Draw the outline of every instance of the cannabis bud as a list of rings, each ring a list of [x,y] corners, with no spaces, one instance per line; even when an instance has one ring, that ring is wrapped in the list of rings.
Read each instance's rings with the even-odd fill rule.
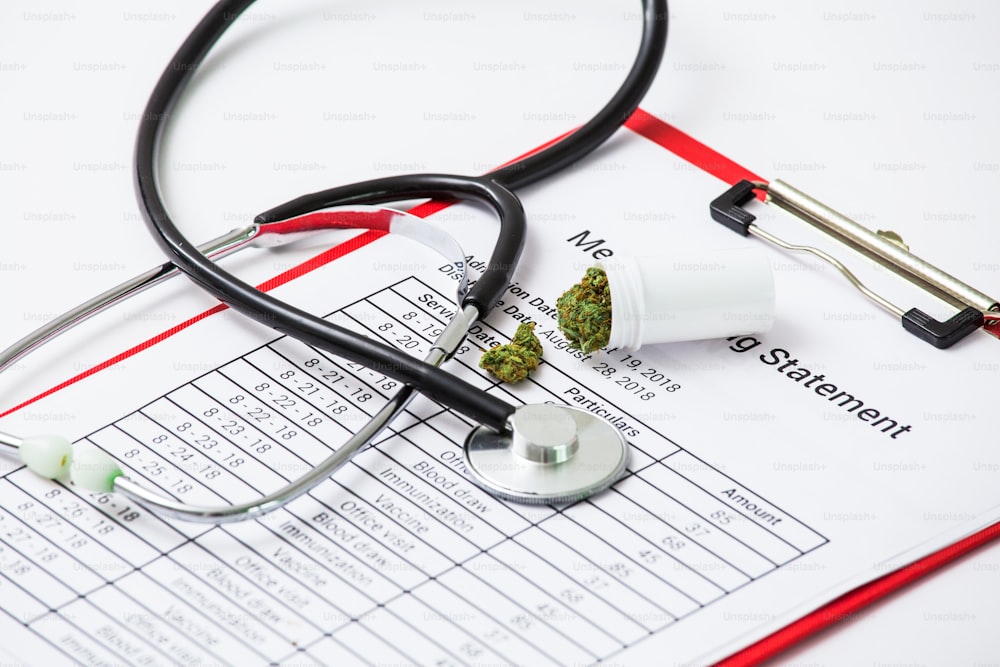
[[[495,346],[484,353],[480,361],[479,366],[504,382],[517,383],[527,378],[530,372],[536,369],[539,365],[542,354],[542,347],[538,339],[533,332],[535,325],[532,321],[520,324],[510,344]]]
[[[596,267],[587,268],[586,274],[579,284],[574,285],[557,300],[558,327],[566,337],[571,349],[578,349],[587,354],[608,345],[611,328],[611,296],[607,277],[603,269]]]

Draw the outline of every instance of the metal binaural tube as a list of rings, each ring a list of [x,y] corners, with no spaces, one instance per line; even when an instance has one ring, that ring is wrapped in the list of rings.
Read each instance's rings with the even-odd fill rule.
[[[0,373],[21,358],[47,342],[95,315],[162,282],[179,274],[177,267],[168,262],[134,277],[94,297],[66,312],[30,333],[0,352]],[[258,224],[241,229],[236,229],[198,247],[199,251],[212,258],[219,258],[248,246],[257,234]]]

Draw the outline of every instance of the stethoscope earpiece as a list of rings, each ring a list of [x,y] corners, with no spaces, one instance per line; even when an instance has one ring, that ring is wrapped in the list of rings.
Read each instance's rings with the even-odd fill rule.
[[[12,443],[11,446],[16,447],[18,455],[22,463],[35,473],[47,479],[66,479],[70,472],[70,468],[73,458],[73,446],[65,437],[54,435],[37,435],[21,439],[19,443]]]
[[[7,447],[16,447],[18,456],[23,464],[33,472],[44,478],[70,482],[74,485],[95,493],[110,493],[114,491],[115,480],[125,474],[115,460],[102,450],[91,444],[84,442],[74,446],[66,438],[56,435],[37,435],[21,439],[19,443],[3,442]]]

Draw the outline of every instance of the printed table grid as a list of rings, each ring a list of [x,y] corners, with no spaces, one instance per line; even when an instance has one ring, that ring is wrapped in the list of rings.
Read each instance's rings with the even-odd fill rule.
[[[177,662],[324,660],[330,655],[438,665],[601,661],[826,543],[826,538],[694,456],[579,379],[544,358],[538,376],[516,387],[504,386],[476,368],[479,350],[471,337],[448,366],[464,379],[513,403],[548,401],[573,405],[570,396],[598,396],[588,405],[629,425],[632,455],[626,477],[607,493],[567,506],[525,506],[494,499],[470,482],[460,451],[469,421],[426,398],[417,398],[397,421],[338,475],[286,508],[252,522],[215,527],[165,522],[116,496],[84,493],[39,479],[21,467],[0,478],[0,592],[4,611],[74,660],[166,664]],[[380,373],[281,337],[201,375],[85,438],[121,461],[126,471],[179,500],[210,504],[246,500],[288,482],[324,458],[391,396],[400,384]],[[450,317],[447,298],[412,276],[328,315],[339,324],[423,356]],[[478,323],[477,340],[507,340],[503,333]],[[646,399],[669,400],[669,394],[652,392]],[[350,649],[359,640],[367,647],[363,655]],[[590,363],[606,371],[608,357]]]

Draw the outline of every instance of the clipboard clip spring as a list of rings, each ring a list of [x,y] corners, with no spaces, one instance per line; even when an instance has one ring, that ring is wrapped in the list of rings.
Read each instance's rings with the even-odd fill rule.
[[[858,291],[881,307],[900,319],[903,329],[939,349],[948,348],[980,327],[1000,339],[1000,306],[997,301],[914,255],[898,235],[890,231],[872,231],[780,180],[770,182],[741,180],[711,203],[710,212],[713,219],[743,236],[752,235],[786,251],[809,253],[835,267]],[[855,276],[843,263],[823,250],[810,246],[788,243],[754,224],[756,217],[742,206],[762,195],[766,203],[775,205],[813,226],[830,237],[869,258],[928,293],[959,309],[953,316],[944,321],[939,321],[917,308],[903,309],[871,289]]]

